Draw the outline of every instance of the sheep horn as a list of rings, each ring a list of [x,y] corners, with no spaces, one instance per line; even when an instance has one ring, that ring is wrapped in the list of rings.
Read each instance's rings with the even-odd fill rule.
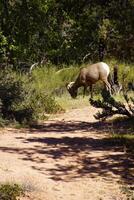
[[[71,88],[74,83],[75,82],[72,82],[68,83],[66,87],[67,87],[68,90]]]

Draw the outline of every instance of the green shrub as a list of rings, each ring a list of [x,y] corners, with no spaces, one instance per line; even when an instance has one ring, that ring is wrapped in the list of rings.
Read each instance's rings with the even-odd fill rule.
[[[24,106],[32,109],[30,110],[33,111],[33,117],[35,120],[38,119],[44,119],[46,115],[46,113],[49,114],[59,112],[63,110],[56,102],[54,97],[50,96],[52,95],[45,94],[45,89],[44,91],[40,91],[33,89],[34,90],[29,90],[29,93],[27,94],[27,98],[25,99],[23,107]]]
[[[7,117],[9,113],[12,109],[13,105],[13,103],[18,103],[23,100],[22,89],[22,81],[17,79],[16,75],[10,70],[2,70],[0,73],[0,94],[1,106],[1,110],[4,116]]]
[[[19,185],[15,184],[10,184],[6,183],[8,184],[1,184],[0,187],[0,200],[18,200],[18,196],[19,198],[22,194],[23,196],[23,191],[21,187]]]
[[[54,98],[49,94],[47,94],[47,89],[42,87],[40,90],[37,83],[33,78],[25,75],[21,75],[16,73],[10,69],[6,69],[1,71],[0,72],[0,119],[0,124],[3,124],[3,118],[6,122],[6,120],[11,121],[17,121],[20,123],[27,123],[27,124],[31,123],[31,121],[40,119],[44,118],[45,114],[47,113],[51,113],[56,112],[61,110],[61,108],[56,102]]]
[[[7,120],[9,121],[13,121],[15,120],[21,122],[25,120],[26,117],[27,121],[28,121],[33,118],[32,117],[33,114],[31,109],[30,107],[24,108],[26,107],[19,106],[24,102],[26,97],[27,91],[24,87],[24,83],[22,78],[13,71],[10,69],[0,70],[0,115],[1,119]],[[22,107],[18,113],[18,107]],[[2,123],[2,120],[1,121]]]
[[[14,105],[17,105],[21,103],[24,99],[25,94],[24,96],[23,84],[22,80],[17,77],[16,73],[15,73],[10,69],[0,70],[0,106],[1,116],[2,118],[10,120],[15,118],[15,110]]]

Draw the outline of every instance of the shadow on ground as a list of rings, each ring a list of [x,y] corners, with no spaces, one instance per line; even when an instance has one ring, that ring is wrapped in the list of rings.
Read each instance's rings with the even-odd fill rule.
[[[92,123],[82,122],[70,122],[72,121],[64,122],[59,121],[55,123],[51,122],[38,126],[32,128],[26,138],[24,137],[17,137],[15,138],[28,145],[24,148],[4,147],[0,147],[0,151],[7,152],[13,154],[20,154],[22,159],[25,161],[31,161],[31,165],[32,169],[39,171],[40,173],[49,175],[50,178],[54,180],[62,180],[66,181],[82,177],[87,177],[92,178],[101,177],[105,178],[110,177],[114,177],[119,179],[127,183],[133,183],[134,177],[134,155],[125,153],[124,144],[120,141],[115,140],[105,136],[100,137],[100,134],[103,134],[103,130],[107,133],[111,133],[111,130],[118,131],[118,133],[125,133],[127,129],[129,132],[129,127],[123,125],[122,127],[120,123],[113,125],[113,123],[99,122]],[[76,134],[80,132],[83,133],[79,136]],[[39,134],[35,136],[34,133],[39,132]],[[53,137],[51,133],[56,133]],[[67,136],[64,135],[66,132]]]
[[[78,121],[50,121],[50,123],[46,123],[39,125],[35,125],[31,127],[30,132],[33,133],[37,132],[37,130],[44,133],[45,132],[53,133],[54,132],[62,133],[67,132],[73,132],[82,131],[80,132],[94,131],[98,133],[102,133],[102,131],[106,133],[115,133],[122,134],[133,133],[134,135],[134,120],[123,118],[117,118],[116,120],[107,122],[105,121],[90,122]]]

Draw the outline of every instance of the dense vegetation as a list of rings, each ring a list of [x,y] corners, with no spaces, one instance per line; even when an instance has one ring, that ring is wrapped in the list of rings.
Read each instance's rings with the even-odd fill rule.
[[[69,81],[73,81],[77,74],[80,67],[84,66],[86,62],[90,63],[104,60],[109,64],[112,70],[115,65],[119,66],[118,71],[119,81],[123,86],[125,97],[127,103],[128,109],[124,109],[125,104],[121,103],[113,97],[107,95],[106,97],[102,95],[102,99],[97,101],[92,101],[91,104],[99,108],[103,108],[102,112],[96,114],[96,119],[104,119],[115,114],[122,112],[129,117],[128,123],[129,129],[128,135],[114,134],[113,136],[115,140],[120,142],[132,151],[133,151],[134,139],[133,135],[134,131],[133,125],[134,119],[134,95],[133,97],[134,86],[134,0],[61,0],[1,0],[0,3],[0,126],[11,123],[16,122],[20,124],[31,124],[34,120],[44,119],[48,114],[53,113],[60,112],[64,110],[61,106],[65,100],[68,102],[66,87],[65,86]],[[15,200],[24,193],[21,188],[17,185],[1,185],[0,186],[0,200]],[[133,84],[133,89],[128,97],[127,91],[129,84]],[[97,83],[95,93],[100,95],[100,84]],[[35,62],[38,67],[33,69],[31,74],[29,69]],[[60,97],[60,101],[56,101],[57,96]],[[81,95],[81,90],[78,91]]]
[[[23,196],[23,189],[17,184],[11,184],[7,183],[5,184],[0,184],[0,199],[3,200],[17,200],[17,199],[19,200],[19,197],[22,196]]]
[[[133,13],[134,7],[134,0],[123,0],[119,1],[111,0],[99,0],[80,1],[72,0],[68,1],[50,0],[1,0],[0,5],[0,62],[13,65],[17,68],[18,66],[23,67],[24,62],[28,65],[35,62],[40,61],[44,59],[44,62],[51,62],[55,64],[66,63],[65,64],[82,62],[83,58],[90,60],[95,60],[103,59],[103,54],[106,57],[114,57],[123,61],[134,61],[134,31],[133,27],[134,21],[134,17]]]
[[[134,31],[133,27],[134,21],[134,17],[133,13],[134,7],[134,0],[113,1],[100,0],[80,1],[72,0],[68,1],[50,0],[2,0],[0,3],[0,123],[3,124],[3,119],[9,121],[29,122],[36,119],[41,119],[45,117],[47,113],[51,113],[63,110],[55,100],[55,96],[60,96],[66,93],[65,84],[74,79],[80,67],[86,62],[95,62],[102,59],[110,64],[111,68],[118,63],[119,67],[119,81],[125,80],[124,84],[127,88],[128,81],[133,82],[134,76],[133,64],[134,60]],[[34,69],[31,74],[22,73],[28,70],[29,73],[30,66],[37,62],[39,67]],[[96,93],[100,90],[98,86]],[[127,75],[127,78],[123,78]]]
[[[3,123],[7,123],[11,122],[16,121],[22,124],[22,123],[29,124],[33,121],[37,120],[38,119],[44,119],[46,115],[46,113],[52,113],[63,110],[62,109],[55,101],[53,96],[52,98],[51,92],[47,93],[47,89],[48,85],[45,85],[45,90],[42,83],[41,88],[40,86],[41,82],[39,82],[39,81],[41,77],[39,75],[37,80],[34,74],[31,78],[26,75],[19,74],[14,71],[11,69],[5,69],[0,71],[0,124],[3,125]],[[49,87],[48,90],[50,89]]]

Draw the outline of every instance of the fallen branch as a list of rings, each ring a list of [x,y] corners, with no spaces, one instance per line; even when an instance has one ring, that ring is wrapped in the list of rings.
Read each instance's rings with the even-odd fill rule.
[[[97,115],[93,116],[97,119],[103,119],[103,120],[116,114],[119,114],[124,115],[130,117],[134,117],[134,100],[131,96],[131,98],[128,98],[127,93],[124,97],[126,101],[127,105],[124,104],[120,102],[115,100],[110,94],[109,91],[103,90],[101,96],[102,94],[102,100],[98,99],[99,100],[95,100],[91,99],[89,100],[91,105],[97,108],[102,108],[102,111],[95,114]],[[131,101],[131,104],[128,102]]]

